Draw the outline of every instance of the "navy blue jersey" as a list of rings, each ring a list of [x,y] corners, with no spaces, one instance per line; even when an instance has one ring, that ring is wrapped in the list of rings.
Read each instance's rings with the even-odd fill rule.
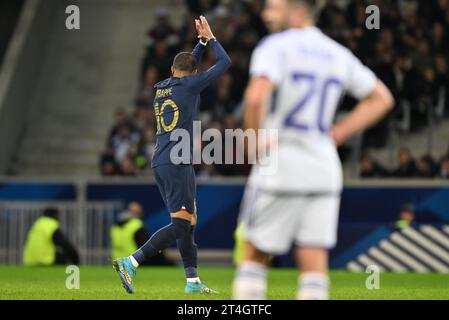
[[[193,121],[199,120],[200,93],[212,83],[231,66],[231,62],[229,57],[221,45],[215,40],[208,42],[214,50],[216,58],[216,64],[207,71],[181,78],[173,77],[160,82],[155,85],[156,92],[154,103],[154,107],[157,125],[157,141],[152,163],[153,168],[163,165],[173,164],[170,158],[171,150],[179,141],[170,141],[170,134],[176,129],[185,129],[189,134],[191,146],[190,149],[190,163],[183,162],[183,164],[191,164],[193,151],[192,145],[193,141]],[[199,65],[206,46],[198,43],[193,52],[198,65]]]

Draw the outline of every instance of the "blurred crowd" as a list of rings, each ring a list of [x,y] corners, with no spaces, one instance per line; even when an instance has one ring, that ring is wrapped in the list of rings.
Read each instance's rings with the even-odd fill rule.
[[[243,91],[248,80],[248,68],[252,51],[267,31],[261,18],[264,0],[185,0],[188,10],[180,27],[174,27],[167,9],[161,8],[155,12],[154,22],[146,34],[146,51],[141,63],[139,78],[140,86],[135,99],[135,106],[131,114],[127,114],[124,108],[116,111],[113,125],[110,131],[106,148],[101,157],[101,170],[104,176],[120,175],[133,176],[151,173],[149,166],[155,143],[155,122],[152,105],[154,84],[170,76],[170,69],[173,56],[180,51],[191,51],[197,42],[197,36],[193,21],[198,15],[203,14],[209,19],[216,36],[228,52],[233,62],[231,69],[206,90],[201,97],[201,117],[203,130],[210,128],[222,129],[241,127]],[[410,131],[419,131],[426,127],[428,119],[434,116],[435,107],[444,95],[449,93],[448,61],[449,53],[449,0],[424,1],[412,0],[382,0],[364,1],[328,0],[318,25],[325,33],[349,48],[385,82],[395,95],[398,106],[408,102],[411,117]],[[386,144],[391,124],[403,117],[403,109],[399,107],[386,119],[364,136],[364,148],[382,147]],[[196,168],[198,175],[207,177],[218,175],[246,175],[250,169],[246,166],[202,165]],[[367,15],[365,11],[368,4],[377,4],[380,8],[380,30],[368,30],[365,25]],[[209,51],[205,54],[201,68],[206,69],[214,64],[214,55]],[[346,97],[341,110],[350,110],[356,102]],[[392,176],[373,161],[376,170],[384,172],[381,176]],[[428,159],[434,173],[439,164]],[[370,157],[363,157],[362,164]]]
[[[338,5],[339,1],[329,0],[320,20],[320,27],[331,37],[349,48],[385,82],[395,96],[397,103],[395,111],[378,126],[366,134],[364,139],[365,147],[380,147],[384,146],[388,137],[388,125],[396,119],[402,119],[404,110],[402,106],[406,102],[409,106],[411,120],[409,126],[411,131],[417,131],[427,126],[429,118],[435,116],[435,108],[444,93],[447,105],[449,89],[448,66],[449,48],[449,0],[426,1],[410,0],[394,0],[350,1],[343,11]],[[376,4],[380,9],[380,30],[369,30],[364,26],[367,15],[365,11],[368,4]],[[346,102],[343,107],[351,108],[353,104]]]
[[[449,179],[449,147],[447,154],[437,161],[430,155],[423,155],[417,159],[414,158],[412,152],[407,148],[401,148],[398,153],[398,157],[397,161],[398,165],[396,168],[389,168],[378,162],[374,158],[369,155],[364,155],[361,160],[360,178],[386,178],[386,177],[403,179],[404,178],[419,178],[432,179],[434,178]]]

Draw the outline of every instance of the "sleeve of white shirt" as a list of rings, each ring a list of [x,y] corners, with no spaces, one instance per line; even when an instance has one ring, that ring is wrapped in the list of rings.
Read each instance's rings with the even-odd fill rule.
[[[266,41],[257,47],[252,56],[250,66],[250,77],[266,77],[270,79],[274,84],[279,85],[282,79],[282,53],[271,43],[267,43],[270,41],[266,39]]]
[[[377,81],[377,77],[370,69],[363,65],[359,59],[353,56],[349,67],[350,69],[349,79],[348,83],[347,88],[348,93],[353,97],[359,100],[361,100],[367,97],[374,91]]]

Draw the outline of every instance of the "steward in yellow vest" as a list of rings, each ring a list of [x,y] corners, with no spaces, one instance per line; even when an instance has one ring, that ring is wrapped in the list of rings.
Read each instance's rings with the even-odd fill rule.
[[[150,234],[145,228],[141,218],[143,215],[143,210],[140,204],[136,202],[129,203],[128,210],[127,210],[119,214],[117,221],[111,228],[110,237],[111,235],[111,254],[113,260],[129,256],[146,243],[150,238]],[[148,265],[173,265],[175,264],[165,257],[163,253],[161,253],[149,259],[145,264]]]
[[[26,239],[23,256],[23,261],[25,265],[44,265],[67,264],[79,264],[79,257],[76,250],[61,231],[59,227],[59,211],[55,208],[46,208],[44,212],[43,216],[36,220],[29,232]]]
[[[135,252],[138,248],[136,237],[136,232],[142,232],[143,223],[140,219],[134,218],[124,220],[120,221],[112,226],[111,232],[112,248],[112,256],[113,260],[117,259],[121,257],[126,257],[130,255]]]

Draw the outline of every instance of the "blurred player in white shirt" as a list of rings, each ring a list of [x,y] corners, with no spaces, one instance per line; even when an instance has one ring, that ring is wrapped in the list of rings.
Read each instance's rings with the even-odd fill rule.
[[[239,267],[234,284],[234,299],[266,299],[266,268],[269,255],[281,255],[287,253],[293,244],[296,248],[296,256],[300,275],[298,283],[298,299],[328,299],[328,250],[335,246],[342,184],[342,170],[336,147],[352,136],[368,128],[384,117],[394,105],[393,97],[385,85],[348,50],[322,33],[314,24],[325,1],[317,0],[267,0],[263,18],[277,28],[284,22],[287,30],[269,36],[262,41],[254,51],[250,67],[251,79],[245,95],[245,129],[278,129],[278,145],[271,145],[271,153],[262,162],[278,161],[278,171],[273,175],[266,175],[259,165],[254,166],[246,190],[241,212],[246,242],[243,262]],[[332,125],[336,110],[342,97],[346,92],[360,101],[352,113],[341,122]]]

